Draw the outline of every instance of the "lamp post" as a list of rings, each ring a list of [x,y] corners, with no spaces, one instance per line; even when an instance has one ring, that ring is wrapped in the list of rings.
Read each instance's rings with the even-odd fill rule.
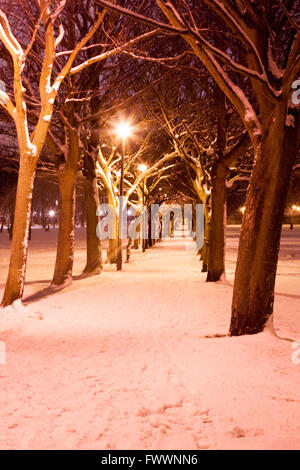
[[[122,270],[122,246],[123,224],[123,207],[124,185],[124,164],[126,148],[126,138],[131,134],[131,129],[128,123],[122,121],[117,127],[117,132],[122,141],[121,164],[120,188],[119,191],[119,219],[117,241],[118,239],[117,263],[117,269],[118,271]]]

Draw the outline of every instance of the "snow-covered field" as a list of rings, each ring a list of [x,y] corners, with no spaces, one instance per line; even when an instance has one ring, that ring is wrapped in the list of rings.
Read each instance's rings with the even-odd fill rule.
[[[206,284],[195,252],[185,240],[170,240],[157,245],[145,254],[133,252],[132,260],[120,274],[107,264],[100,276],[74,281],[72,286],[54,295],[43,296],[43,289],[49,285],[54,268],[56,231],[34,230],[29,253],[25,301],[26,307],[0,311],[0,338],[6,345],[6,365],[0,365],[0,449],[269,449],[300,449],[300,364],[295,364],[300,356],[289,341],[280,340],[268,331],[258,335],[238,338],[217,337],[228,333],[233,277],[238,239],[238,227],[229,227],[227,246],[227,280],[217,284]],[[300,341],[300,226],[291,231],[284,227],[276,289],[275,328],[279,336]],[[7,232],[0,234],[0,296],[3,291],[9,256]],[[78,229],[74,274],[79,274],[84,265],[85,258],[83,229]]]

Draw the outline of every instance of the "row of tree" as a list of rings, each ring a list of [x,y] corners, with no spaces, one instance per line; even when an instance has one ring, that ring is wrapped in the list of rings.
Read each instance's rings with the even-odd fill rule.
[[[300,135],[299,107],[292,102],[293,84],[299,73],[300,34],[297,16],[298,2],[262,2],[205,0],[201,2],[181,0],[174,1],[152,0],[142,2],[138,7],[130,0],[122,2],[122,7],[104,0],[66,1],[39,0],[20,14],[17,1],[13,4],[2,0],[0,15],[1,60],[5,64],[0,74],[6,88],[0,92],[0,103],[5,112],[5,127],[14,123],[19,152],[18,177],[10,267],[2,304],[6,306],[23,296],[33,184],[38,165],[55,165],[60,193],[60,218],[57,256],[53,280],[54,287],[68,285],[73,277],[75,189],[79,169],[84,177],[87,224],[87,262],[83,271],[86,275],[100,272],[102,268],[101,247],[96,231],[100,187],[118,215],[118,190],[120,179],[120,151],[111,124],[120,115],[135,122],[136,138],[129,143],[125,183],[125,200],[139,210],[146,194],[148,203],[158,200],[158,185],[170,185],[171,191],[205,205],[205,244],[201,251],[203,268],[210,282],[219,280],[225,273],[224,253],[227,192],[248,186],[246,205],[242,226],[234,287],[230,333],[236,335],[261,332],[273,311],[274,288],[283,215],[293,167],[299,155]],[[116,245],[110,240],[109,260],[115,263]],[[137,168],[140,162],[148,162],[142,173]]]
[[[254,163],[247,194],[246,207],[241,230],[232,304],[232,317],[230,331],[231,335],[250,334],[262,331],[273,312],[274,290],[283,215],[293,166],[299,153],[300,135],[299,110],[292,101],[293,83],[298,77],[300,66],[300,29],[298,20],[299,4],[297,0],[284,3],[268,0],[250,2],[246,0],[206,0],[202,2],[181,0],[174,1],[160,0],[151,3],[153,7],[151,15],[137,12],[134,7],[124,8],[104,0],[99,0],[99,4],[150,26],[166,33],[179,35],[186,43],[188,51],[193,53],[201,62],[238,113],[249,136],[254,154]],[[237,76],[241,76],[245,79],[240,84]],[[221,156],[217,155],[218,161],[223,159],[221,146]]]

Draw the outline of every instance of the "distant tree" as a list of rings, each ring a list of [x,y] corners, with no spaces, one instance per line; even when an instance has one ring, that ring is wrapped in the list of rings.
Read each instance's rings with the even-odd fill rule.
[[[128,204],[134,206],[139,213],[142,213],[145,194],[147,186],[147,182],[151,177],[151,189],[153,189],[163,177],[163,173],[167,173],[172,165],[164,165],[164,163],[169,161],[177,155],[173,152],[169,154],[165,154],[141,171],[138,168],[138,162],[145,160],[142,156],[149,151],[149,142],[146,136],[135,152],[129,155],[126,159],[124,170],[124,194],[122,211],[124,211]],[[121,174],[120,167],[121,155],[117,147],[106,139],[102,138],[98,150],[96,172],[106,191],[108,203],[114,213],[116,223],[112,228],[109,240],[108,261],[111,263],[117,263],[117,235],[119,228],[119,218],[120,208],[119,189]]]
[[[249,138],[236,114],[228,103],[224,95],[211,78],[207,81],[207,76],[201,80],[197,81],[181,75],[168,80],[167,87],[165,82],[155,88],[156,98],[149,99],[149,109],[152,105],[154,114],[167,134],[174,149],[186,165],[186,170],[197,199],[204,204],[205,224],[205,242],[203,247],[200,251],[203,264],[202,272],[207,272],[207,282],[217,282],[225,272],[225,230],[227,213],[226,206],[226,198],[227,186],[237,180],[236,168],[234,174],[235,178],[231,182],[233,173],[231,167],[246,155],[250,142]],[[180,93],[176,92],[180,87]]]

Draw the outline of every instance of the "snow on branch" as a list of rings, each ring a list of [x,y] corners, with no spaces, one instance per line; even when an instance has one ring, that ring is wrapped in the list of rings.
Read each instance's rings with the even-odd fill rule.
[[[21,46],[13,34],[10,28],[7,17],[1,9],[0,12],[0,39],[3,43],[6,48],[9,52],[15,65],[16,61],[20,66],[23,56],[23,51]]]
[[[300,53],[299,55],[300,47],[300,30],[298,30],[295,36],[291,50],[289,56],[288,62],[284,73],[283,82],[284,83],[283,90],[283,94],[289,96],[291,86],[293,81],[296,77],[299,72],[300,68]]]
[[[113,4],[105,0],[99,0],[95,2],[109,10],[115,11],[126,16],[132,17],[145,24],[156,27],[162,30],[169,32],[184,34],[188,32],[188,28],[175,27],[169,24],[160,22],[155,20],[151,18],[148,18],[140,14],[126,8],[124,8],[118,5]]]
[[[269,82],[267,75],[264,69],[262,73],[260,73],[234,61],[229,55],[216,47],[212,45],[201,35],[199,35],[203,44],[215,55],[219,57],[222,61],[226,63],[229,68],[235,71],[248,77],[259,81],[267,85],[271,94],[275,97],[279,96],[280,93],[275,90],[274,89]]]
[[[203,44],[202,38],[198,30],[189,26],[183,27],[187,23],[171,3],[157,0],[158,5],[169,20],[169,24],[158,22],[133,11],[113,4],[105,0],[98,0],[98,3],[110,10],[120,13],[152,26],[155,26],[165,32],[174,32],[183,36],[195,53],[200,59],[217,82],[224,93],[236,108],[244,122],[255,148],[259,147],[261,134],[261,125],[253,107],[243,91],[236,85],[233,82],[228,74],[216,59],[215,55],[211,51],[206,44]],[[234,17],[225,8],[223,3],[217,0],[206,0],[207,4],[212,7],[217,14],[227,21],[230,26],[252,53],[256,64],[258,74],[255,78],[259,79],[260,75],[265,79],[266,73],[260,56],[255,45],[250,37]],[[245,68],[243,72],[252,75],[252,71]],[[270,89],[269,84],[266,89]],[[229,58],[226,59],[230,62]]]
[[[63,25],[59,25],[59,33],[55,41],[55,50],[58,47],[63,39],[64,35],[64,30]],[[58,55],[59,54],[56,54],[56,58]]]
[[[231,29],[239,38],[251,52],[254,59],[256,63],[258,69],[262,74],[264,71],[264,67],[263,62],[257,49],[255,44],[252,40],[250,36],[247,32],[246,28],[243,28],[244,22],[240,14],[237,19],[237,12],[235,9],[233,13],[233,6],[230,1],[209,0],[205,0],[205,3],[213,9],[228,25]]]
[[[230,180],[225,183],[227,189],[231,189],[236,181],[242,182],[240,181],[246,181],[248,184],[250,180],[250,176],[245,176],[237,175]]]
[[[1,88],[1,80],[0,83],[0,105],[8,112],[10,116],[14,119],[15,111],[15,107],[13,103],[10,99],[7,93],[2,89]]]
[[[177,156],[177,152],[173,152],[165,155],[160,159],[153,165],[145,171],[140,174],[132,185],[127,192],[126,196],[127,200],[136,189],[139,184],[144,180],[142,179],[146,179],[153,175],[156,170],[165,162],[168,161]]]
[[[79,52],[86,44],[91,38],[97,30],[102,23],[107,10],[103,10],[101,14],[98,14],[98,18],[94,25],[91,29],[85,36],[76,46],[70,55],[65,65],[59,74],[54,83],[52,87],[52,92],[56,97],[56,95],[61,84],[64,79],[70,72],[72,68],[74,62]]]
[[[155,35],[158,31],[159,30],[155,30],[146,33],[140,36],[129,41],[124,44],[113,49],[109,51],[107,51],[97,56],[91,58],[79,65],[74,67],[70,70],[70,74],[72,75],[81,71],[87,67],[97,62],[99,62],[108,58],[118,53],[123,51],[127,48],[133,45],[137,42],[144,39],[147,39]]]

